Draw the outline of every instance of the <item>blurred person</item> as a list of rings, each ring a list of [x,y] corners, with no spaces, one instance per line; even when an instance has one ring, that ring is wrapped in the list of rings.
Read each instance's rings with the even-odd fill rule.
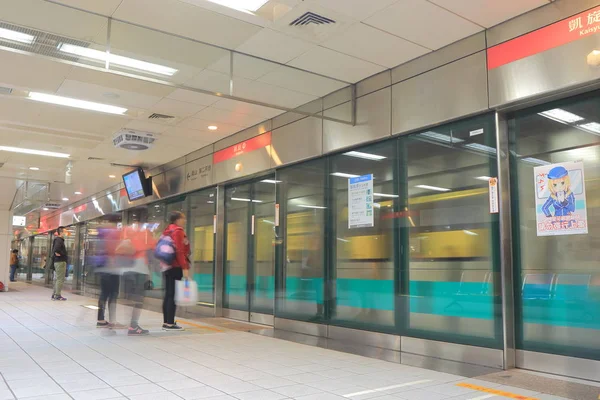
[[[186,217],[182,212],[176,211],[172,211],[169,216],[170,225],[163,231],[163,236],[169,236],[173,241],[175,249],[175,258],[171,265],[164,266],[164,284],[165,288],[163,306],[163,314],[164,322],[162,328],[166,331],[182,331],[185,329],[175,323],[176,306],[175,301],[175,290],[176,282],[184,278],[189,279],[189,266],[190,244],[184,230],[186,223]]]
[[[98,228],[98,246],[96,250],[97,254],[93,258],[92,267],[96,268],[96,273],[99,277],[101,290],[98,302],[98,314],[96,327],[100,328],[123,328],[124,326],[116,322],[116,305],[119,292],[121,269],[116,265],[115,258],[115,250],[120,240],[120,231],[113,227],[107,226]],[[108,308],[109,320],[105,320],[106,306],[108,302]]]
[[[10,282],[16,282],[16,280],[15,275],[19,265],[19,258],[18,256],[19,250],[15,249],[13,249],[11,253],[10,260]]]
[[[55,273],[54,291],[51,300],[66,301],[67,299],[62,296],[62,288],[65,280],[68,257],[64,239],[65,231],[65,227],[60,226],[57,231],[57,236],[54,240],[52,250],[53,262]]]
[[[131,242],[133,250],[131,267],[123,269],[123,282],[125,289],[125,298],[131,303],[132,313],[128,329],[128,335],[133,336],[148,335],[149,331],[142,328],[139,324],[139,319],[143,305],[145,285],[149,274],[149,266],[148,251],[152,246],[152,242],[150,241],[148,232],[144,230],[140,230],[137,225],[126,231],[127,239]]]

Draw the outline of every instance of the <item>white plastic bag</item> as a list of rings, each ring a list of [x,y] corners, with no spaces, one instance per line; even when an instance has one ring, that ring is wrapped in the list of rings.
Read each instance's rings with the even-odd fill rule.
[[[193,280],[186,280],[182,280],[176,281],[175,294],[175,301],[176,305],[181,306],[195,306],[198,301],[198,288],[196,282]]]

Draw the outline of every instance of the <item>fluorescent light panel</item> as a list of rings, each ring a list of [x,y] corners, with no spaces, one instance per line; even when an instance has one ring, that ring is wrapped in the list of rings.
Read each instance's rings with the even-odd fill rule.
[[[270,0],[207,0],[213,3],[217,4],[240,11],[253,12],[257,11]]]
[[[28,44],[32,44],[36,38],[34,36],[20,32],[15,31],[3,28],[0,28],[0,38],[18,42]]]
[[[483,181],[488,181],[492,178],[491,177],[485,176],[478,176],[480,177],[475,177],[475,179]]]
[[[109,63],[134,69],[172,77],[179,70],[169,67],[151,63],[127,57],[111,54],[107,54],[107,52],[83,47],[65,43],[63,43],[58,46],[59,51],[95,60],[104,62],[108,61]]]
[[[559,108],[556,108],[539,113],[539,115],[543,116],[550,119],[563,123],[572,123],[580,121],[584,119],[584,118],[580,116],[564,110]]]
[[[302,208],[319,209],[326,209],[326,207],[320,206],[304,205],[299,205],[297,206]]]
[[[331,174],[333,176],[345,178],[354,178],[359,177],[359,175],[351,174],[340,172],[336,172]]]
[[[463,146],[466,148],[476,151],[480,152],[484,152],[492,155],[496,155],[496,149],[489,146],[484,145],[476,143],[470,143]]]
[[[577,126],[583,129],[592,133],[595,133],[600,134],[600,123],[594,122],[591,122],[587,123],[579,125]]]
[[[523,158],[520,160],[526,163],[537,165],[550,165],[551,163],[546,161],[530,157],[525,157],[527,158]]]
[[[464,233],[471,236],[478,236],[478,234],[474,232],[467,230],[463,230]]]
[[[436,191],[445,192],[451,191],[451,189],[438,187],[434,186],[424,185],[418,185],[414,187],[430,190]]]
[[[275,180],[266,179],[261,181],[261,182],[265,183],[276,184],[280,183],[283,181]]]
[[[353,151],[349,151],[351,152],[344,153],[344,155],[359,158],[378,161],[385,159],[386,157],[374,154],[361,152]]]
[[[125,108],[82,100],[59,96],[36,92],[29,92],[29,99],[36,101],[82,109],[102,112],[106,113],[122,115],[128,110]]]
[[[398,195],[388,194],[378,193],[374,193],[374,196],[388,198],[396,198],[400,197]]]
[[[4,151],[18,153],[44,156],[60,158],[69,158],[70,156],[69,154],[53,152],[39,150],[20,148],[5,146],[0,146],[0,151]]]
[[[251,202],[257,203],[261,203],[264,201],[258,200],[253,200],[245,198],[238,198],[232,197],[231,200],[234,201]]]
[[[464,140],[457,138],[452,137],[448,135],[442,134],[436,132],[430,131],[426,131],[428,132],[421,133],[416,136],[422,136],[426,138],[443,142],[448,143],[459,143],[464,142]]]

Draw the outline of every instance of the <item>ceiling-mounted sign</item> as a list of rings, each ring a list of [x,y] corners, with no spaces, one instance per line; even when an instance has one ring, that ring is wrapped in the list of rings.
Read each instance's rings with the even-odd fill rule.
[[[538,236],[552,236],[582,234],[588,234],[588,225],[583,162],[567,162],[563,163],[534,167],[536,219]]]
[[[577,40],[600,32],[600,6],[557,22],[532,32],[492,47],[487,50],[488,69],[491,70],[521,59],[558,47]]]
[[[348,179],[348,221],[349,229],[374,226],[374,217],[373,184],[373,175],[371,174],[370,174]]]
[[[271,145],[271,131],[239,143],[214,153],[213,156],[213,164],[217,164],[251,152],[259,150]]]
[[[26,216],[13,216],[12,225],[15,226],[24,227],[26,224]]]

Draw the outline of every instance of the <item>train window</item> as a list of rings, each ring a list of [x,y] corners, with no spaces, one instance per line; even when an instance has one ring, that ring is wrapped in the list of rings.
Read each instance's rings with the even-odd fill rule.
[[[331,176],[333,232],[332,237],[335,241],[333,247],[333,295],[335,299],[332,317],[334,323],[351,327],[373,329],[383,331],[393,331],[395,324],[394,281],[394,219],[398,195],[394,182],[397,159],[396,140],[365,147],[331,157]],[[353,221],[349,224],[349,182],[356,176],[373,175],[373,192],[367,201],[368,207],[372,206],[371,212],[365,210],[366,221]]]
[[[508,121],[511,147],[511,186],[513,218],[513,243],[516,290],[517,347],[524,350],[600,360],[600,273],[598,269],[600,254],[600,204],[597,200],[600,195],[600,96],[598,92],[537,107],[517,113]],[[536,183],[540,173],[546,173],[549,179],[552,170],[559,175],[562,167],[566,173],[567,193],[574,194],[571,211],[561,212],[562,203],[568,205],[570,196],[563,196],[563,200],[556,208],[551,196],[558,200],[562,195],[556,190],[553,195],[543,192]],[[549,222],[554,229],[556,218],[561,218],[561,227],[566,222],[568,227],[573,217],[578,219],[587,213],[584,229],[568,234],[562,230],[554,231],[545,229]],[[543,198],[549,198],[551,205],[545,210]]]
[[[403,256],[400,263],[403,292],[401,312],[408,314],[407,329],[409,335],[439,340],[499,348],[501,341],[499,298],[495,289],[498,269],[497,214],[490,214],[488,190],[489,178],[496,176],[496,150],[494,125],[492,116],[484,116],[439,127],[400,139],[400,186],[402,205],[400,242]]]
[[[276,316],[307,321],[321,321],[324,317],[324,273],[326,262],[324,241],[327,210],[325,194],[326,181],[325,177],[326,159],[319,159],[279,170],[275,180],[269,181],[277,186],[278,201],[280,205],[279,231],[282,236],[275,239],[279,249],[280,265],[278,290]]]

